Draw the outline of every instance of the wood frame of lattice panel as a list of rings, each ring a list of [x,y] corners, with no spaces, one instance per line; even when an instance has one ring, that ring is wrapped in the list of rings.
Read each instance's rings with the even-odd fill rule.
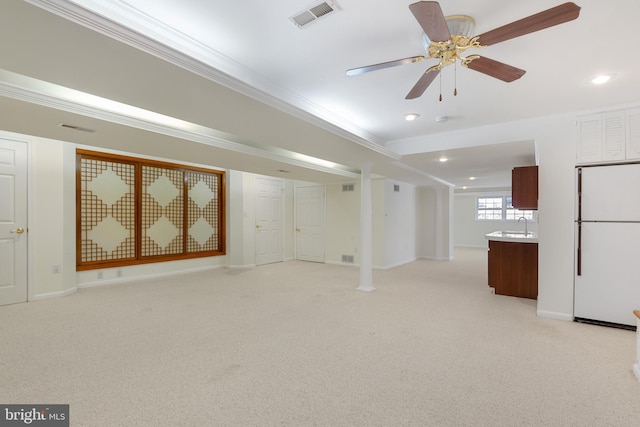
[[[127,156],[76,149],[76,158],[76,267],[78,271],[159,262],[224,255],[226,254],[226,216],[225,171],[195,167],[172,163]],[[142,166],[180,171],[185,178],[189,173],[205,174],[217,178],[217,199],[214,204],[217,214],[216,236],[217,248],[210,250],[194,251],[187,251],[186,236],[188,235],[187,220],[182,220],[183,228],[182,235],[185,236],[181,252],[164,255],[158,255],[144,256],[142,252],[142,226],[143,222],[142,191],[143,182],[142,177]],[[83,259],[82,176],[82,159],[88,159],[116,163],[133,164],[135,168],[135,189],[134,193],[135,205],[135,230],[134,234],[135,246],[135,256],[117,259],[87,260]],[[187,218],[188,213],[187,209],[188,195],[187,184],[183,177],[183,218]]]

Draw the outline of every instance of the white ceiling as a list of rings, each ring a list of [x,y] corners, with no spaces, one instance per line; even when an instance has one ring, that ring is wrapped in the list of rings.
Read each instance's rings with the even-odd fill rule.
[[[601,109],[638,102],[640,61],[633,51],[640,5],[636,0],[575,0],[581,10],[579,19],[473,52],[527,70],[521,79],[508,84],[469,69],[449,67],[442,70],[442,102],[438,101],[440,83],[437,79],[420,99],[404,100],[406,94],[432,62],[425,61],[351,77],[344,75],[347,69],[423,54],[421,28],[407,7],[414,1],[342,0],[333,3],[337,10],[300,30],[288,18],[312,4],[305,0],[262,1],[258,0],[26,0],[40,10],[20,0],[3,0],[0,69],[148,109],[208,127],[256,147],[279,147],[360,169],[365,162],[374,164],[374,173],[416,183],[428,183],[431,178],[458,186],[509,187],[511,167],[535,163],[534,141],[495,141],[501,144],[479,147],[471,136],[466,147],[449,150],[429,147],[433,135],[537,117]],[[476,35],[557,5],[562,1],[449,0],[440,2],[445,15],[466,14],[476,19]],[[291,170],[290,177],[323,181],[323,176],[304,175],[305,168],[287,163],[239,159],[216,165],[270,174],[279,169]],[[33,121],[19,125],[0,120],[5,129],[104,146],[109,144],[98,135],[70,137],[60,132],[41,128]],[[117,45],[100,34],[91,34],[70,20],[147,50],[145,54]],[[613,81],[603,87],[590,85],[591,77],[604,72],[617,74]],[[101,127],[104,136],[125,131],[105,119],[91,125]],[[169,57],[182,69],[166,69],[156,59]],[[25,112],[28,106],[4,99],[6,107]],[[60,114],[40,105],[38,118]],[[420,118],[410,123],[402,120],[405,113],[420,113]],[[435,116],[449,116],[447,123],[435,123]],[[435,159],[444,154],[451,160],[443,164]],[[162,75],[164,86],[152,85]],[[240,92],[222,91],[218,84]],[[107,62],[121,67],[96,66]],[[454,75],[458,94],[453,97]],[[259,108],[257,101],[272,105]],[[467,177],[479,177],[471,184]]]

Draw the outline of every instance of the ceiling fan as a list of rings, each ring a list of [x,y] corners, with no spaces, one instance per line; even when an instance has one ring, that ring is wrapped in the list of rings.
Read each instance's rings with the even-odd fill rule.
[[[412,99],[420,97],[439,74],[442,68],[460,61],[463,66],[507,82],[517,80],[525,74],[524,70],[478,55],[461,56],[468,48],[481,48],[531,33],[573,20],[578,17],[581,8],[572,2],[568,2],[473,37],[466,32],[473,31],[473,19],[464,15],[445,17],[438,2],[434,1],[419,1],[408,6],[424,31],[423,37],[427,54],[351,69],[346,72],[349,77],[372,71],[430,59],[438,60],[437,64],[427,69],[404,99]],[[466,30],[460,29],[459,24],[466,26]]]

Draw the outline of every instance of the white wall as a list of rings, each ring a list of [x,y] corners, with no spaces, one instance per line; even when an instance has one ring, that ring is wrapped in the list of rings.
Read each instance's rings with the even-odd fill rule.
[[[64,243],[64,236],[71,230],[65,230],[64,225],[65,212],[64,205],[65,198],[63,158],[63,143],[55,141],[20,136],[20,139],[29,141],[31,160],[29,165],[30,183],[28,239],[29,249],[29,295],[30,299],[63,293],[67,287],[75,287],[75,282],[65,283],[64,279],[68,272],[69,262],[65,262]],[[62,266],[62,274],[53,274],[52,268],[55,264]],[[75,271],[75,259],[73,259],[72,270]],[[71,232],[75,232],[75,224]]]
[[[378,269],[389,269],[413,261],[417,258],[422,246],[434,244],[433,242],[425,243],[424,239],[432,239],[433,233],[420,231],[425,223],[433,223],[431,211],[422,211],[421,204],[420,190],[414,185],[397,181],[377,178],[371,181],[372,201],[372,246],[373,268]],[[361,186],[359,182],[344,182],[354,184],[354,192],[342,192],[343,183],[326,185],[327,213],[326,230],[327,236],[326,263],[342,264],[342,255],[354,255],[354,265],[360,265],[360,196]],[[394,185],[400,185],[400,192],[394,192]]]
[[[382,212],[384,216],[383,221],[384,232],[382,248],[383,258],[379,265],[385,268],[390,268],[411,262],[417,258],[418,221],[417,187],[413,185],[391,180],[383,180],[385,198]],[[394,191],[395,185],[399,186],[399,191]]]
[[[525,225],[523,222],[511,221],[479,221],[475,219],[476,215],[476,197],[510,195],[510,193],[499,193],[493,192],[489,194],[475,193],[454,194],[454,246],[482,247],[487,247],[487,242],[484,236],[494,231],[505,230],[524,230]],[[534,221],[529,221],[527,227],[529,231],[538,232],[538,224]]]
[[[295,259],[295,220],[294,213],[295,209],[294,204],[294,195],[295,193],[294,182],[290,180],[283,180],[284,186],[284,223],[285,225],[283,241],[284,247],[284,261]]]
[[[547,124],[537,139],[539,158],[539,289],[537,315],[566,320],[573,320],[574,262],[574,171],[576,155],[576,143],[575,116],[561,118]]]
[[[326,187],[326,252],[325,261],[328,263],[342,263],[342,255],[354,255],[354,264],[360,264],[359,248],[360,244],[360,189],[361,187],[359,182],[345,182],[345,184],[354,184],[354,191],[342,192],[343,183],[329,184]]]
[[[417,257],[442,260],[448,260],[453,258],[453,233],[452,229],[453,221],[453,189],[447,186],[432,186],[430,187],[420,187],[418,194],[418,227],[419,239],[417,243]]]

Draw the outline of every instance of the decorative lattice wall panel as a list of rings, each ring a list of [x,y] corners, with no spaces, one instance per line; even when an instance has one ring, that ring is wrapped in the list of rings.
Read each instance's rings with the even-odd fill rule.
[[[172,254],[178,254],[183,252],[183,242],[184,188],[183,179],[184,173],[178,170],[146,166],[142,166],[142,199],[141,208],[142,236],[141,257]]]
[[[135,259],[135,165],[87,158],[81,158],[81,208],[80,212],[81,224],[80,258],[82,262]]]
[[[224,198],[224,173],[163,162],[78,150],[77,177],[77,226],[78,270],[86,269],[216,255],[224,255],[224,217],[220,207]]]
[[[219,205],[218,201],[219,187],[219,177],[215,175],[203,173],[187,172],[187,192],[188,196],[187,211],[187,252],[193,252],[218,250],[219,246],[217,228],[219,216]]]

